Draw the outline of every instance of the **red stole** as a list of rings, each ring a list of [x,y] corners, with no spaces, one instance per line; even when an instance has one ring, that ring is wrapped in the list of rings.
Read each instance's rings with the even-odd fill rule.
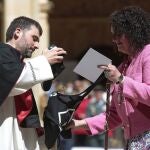
[[[32,110],[33,104],[33,96],[31,88],[30,90],[29,90],[22,94],[15,96],[14,97],[15,100],[16,114],[19,125],[20,127],[25,118],[29,115]],[[38,127],[40,128],[36,128],[36,129],[38,136],[42,136],[44,133],[44,131],[42,127]]]
[[[15,100],[16,114],[19,125],[21,125],[21,124],[23,121],[29,114],[32,110],[33,105],[32,98],[32,93],[31,89],[22,94],[15,96],[14,97]]]

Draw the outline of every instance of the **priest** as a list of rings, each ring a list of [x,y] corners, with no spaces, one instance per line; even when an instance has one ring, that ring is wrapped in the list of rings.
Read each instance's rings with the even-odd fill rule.
[[[10,24],[7,30],[6,35],[6,43],[0,43],[0,146],[5,150],[40,150],[40,145],[38,142],[38,134],[37,130],[40,125],[37,114],[37,110],[33,95],[31,88],[35,85],[44,81],[53,79],[53,73],[51,67],[53,64],[62,62],[66,51],[61,48],[54,47],[52,50],[45,49],[42,55],[37,57],[25,60],[24,58],[30,57],[35,50],[39,48],[39,41],[42,34],[42,28],[38,22],[30,18],[24,16],[20,16],[22,17],[15,18]]]

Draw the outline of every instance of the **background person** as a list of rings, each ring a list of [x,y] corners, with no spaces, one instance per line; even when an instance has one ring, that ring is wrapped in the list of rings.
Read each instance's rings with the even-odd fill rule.
[[[103,112],[105,112],[106,108],[105,89],[100,85],[97,86],[93,89],[93,93],[91,98],[88,104],[86,111],[86,116],[88,117],[92,117],[99,114]],[[88,136],[86,142],[88,146],[95,147],[104,147],[104,134],[97,134],[99,135],[92,136]]]

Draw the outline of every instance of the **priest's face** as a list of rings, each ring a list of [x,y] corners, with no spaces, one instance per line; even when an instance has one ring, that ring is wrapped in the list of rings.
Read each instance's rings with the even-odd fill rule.
[[[20,33],[17,40],[16,41],[16,49],[18,49],[22,55],[22,56],[26,58],[30,58],[32,54],[35,50],[39,48],[39,40],[40,36],[39,31],[34,25],[32,26],[28,29],[21,30],[20,28]]]

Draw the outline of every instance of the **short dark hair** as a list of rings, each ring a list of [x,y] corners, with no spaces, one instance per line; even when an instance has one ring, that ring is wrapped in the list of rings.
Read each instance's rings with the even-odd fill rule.
[[[41,36],[43,31],[42,32],[42,28],[40,24],[36,21],[30,18],[24,16],[20,16],[20,17],[15,18],[10,24],[6,32],[6,42],[7,42],[13,38],[13,35],[16,29],[17,28],[26,29],[30,29],[30,28],[33,24],[39,31],[40,36]]]
[[[111,14],[110,19],[110,23],[114,31],[115,36],[116,35],[120,35],[125,34],[129,41],[131,46],[134,48],[132,52],[134,54],[143,49],[146,44],[150,43],[150,18],[149,14],[139,7],[137,6],[129,6],[122,9]]]

